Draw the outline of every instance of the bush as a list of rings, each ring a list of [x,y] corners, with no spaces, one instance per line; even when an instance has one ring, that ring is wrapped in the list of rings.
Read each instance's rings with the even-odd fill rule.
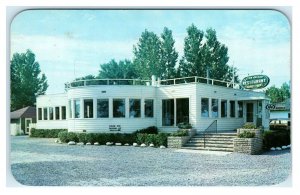
[[[87,143],[88,142],[87,139],[86,135],[88,134],[85,133],[81,133],[77,134],[77,135],[79,142]]]
[[[72,132],[68,132],[67,137],[66,143],[67,142],[71,141],[78,142],[79,140],[77,134],[77,133]]]
[[[192,125],[191,124],[186,122],[181,122],[183,123],[179,123],[178,126],[179,129],[191,129],[192,127]]]
[[[58,132],[58,137],[61,142],[66,143],[67,142],[68,132],[67,131],[63,131],[59,133]]]
[[[67,132],[67,129],[38,129],[32,128],[31,131],[30,137],[48,138],[57,138],[59,133],[65,131],[63,132]]]
[[[151,126],[149,127],[135,131],[134,134],[142,133],[149,134],[158,134],[158,128],[155,126]]]
[[[256,129],[256,126],[252,123],[246,123],[241,127],[244,129]]]
[[[237,136],[240,138],[254,138],[255,137],[255,133],[253,132],[247,131],[245,131],[241,133]]]
[[[278,147],[285,146],[290,144],[290,131],[265,131],[263,135],[263,140],[264,148],[266,149],[270,149],[272,147]]]
[[[165,147],[167,144],[167,138],[168,134],[166,133],[151,134],[139,133],[138,133],[136,137],[136,142],[139,144],[145,143],[147,145],[151,144],[151,143],[155,145],[156,146],[164,145]]]
[[[189,134],[187,129],[182,129],[178,130],[174,133],[171,134],[171,136],[181,137],[182,136],[188,136]]]

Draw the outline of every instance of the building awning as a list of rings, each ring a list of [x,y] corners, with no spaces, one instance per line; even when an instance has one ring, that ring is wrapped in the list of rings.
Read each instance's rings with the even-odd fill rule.
[[[34,107],[28,106],[12,112],[10,113],[11,119],[27,118],[36,118],[36,108]]]

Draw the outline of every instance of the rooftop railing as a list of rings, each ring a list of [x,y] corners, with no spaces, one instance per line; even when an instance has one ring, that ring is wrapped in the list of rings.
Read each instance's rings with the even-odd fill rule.
[[[80,80],[74,81],[67,83],[65,83],[65,87],[66,89],[71,88],[88,86],[107,85],[144,85],[148,86],[153,85],[153,81],[148,80],[132,79],[90,79],[86,80]],[[230,82],[213,79],[206,78],[202,77],[195,76],[191,77],[186,77],[170,79],[154,81],[155,86],[175,85],[189,83],[202,83],[212,85],[227,87],[234,88],[240,88],[239,84],[237,84]]]

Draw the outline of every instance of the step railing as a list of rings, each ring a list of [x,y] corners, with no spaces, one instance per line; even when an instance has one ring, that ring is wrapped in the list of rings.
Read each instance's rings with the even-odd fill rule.
[[[211,133],[217,133],[217,120],[215,120],[204,130],[203,134],[204,146],[205,149],[206,143],[205,137],[206,139],[206,134]]]

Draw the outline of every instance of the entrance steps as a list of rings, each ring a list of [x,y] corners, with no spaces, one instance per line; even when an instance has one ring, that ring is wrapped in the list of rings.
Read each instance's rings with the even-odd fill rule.
[[[200,133],[202,134],[197,134],[190,139],[182,148],[185,149],[201,150],[216,151],[222,151],[233,152],[234,148],[233,143],[233,139],[237,137],[237,133],[205,133],[207,134]]]

